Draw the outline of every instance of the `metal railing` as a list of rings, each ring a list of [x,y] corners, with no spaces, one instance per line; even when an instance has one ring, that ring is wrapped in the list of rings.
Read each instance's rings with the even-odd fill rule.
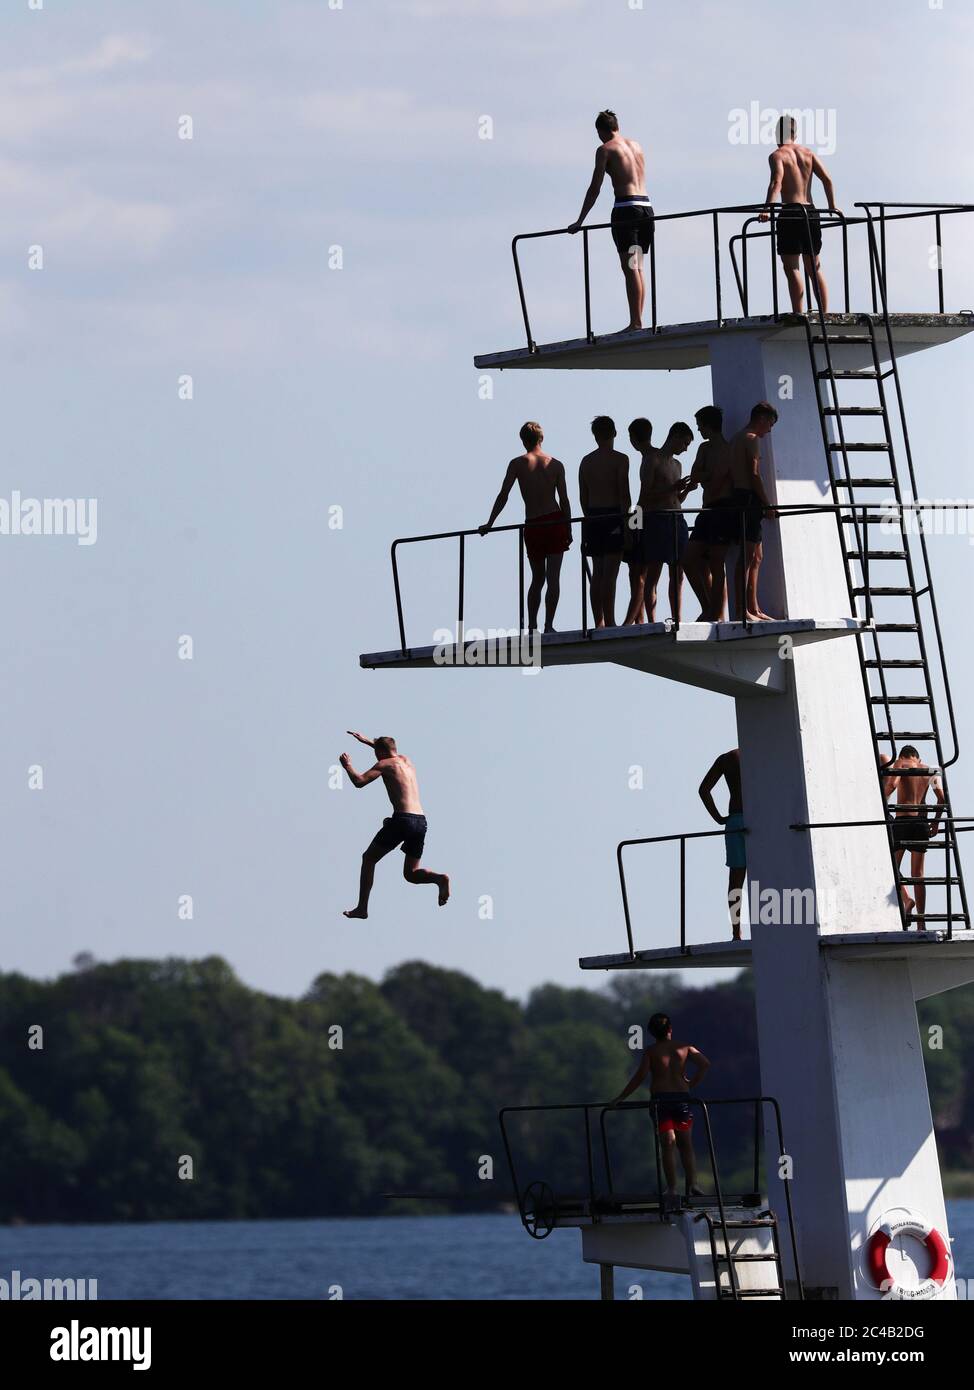
[[[456,631],[459,644],[463,642],[466,569],[466,541],[468,537],[518,532],[518,632],[525,632],[525,548],[524,533],[526,528],[567,525],[574,530],[592,519],[584,516],[560,516],[546,520],[529,520],[492,527],[485,533],[476,528],[396,538],[391,544],[391,560],[401,653],[405,658],[411,649],[407,646],[401,584],[398,563],[398,550],[401,546],[434,541],[458,540],[457,601]],[[581,600],[581,632],[589,635],[588,588],[590,578],[583,546],[579,545],[582,581]],[[672,517],[675,542],[678,538],[681,519],[707,509],[687,507],[671,509],[655,509],[645,515],[666,515]],[[630,514],[619,512],[617,518],[635,532],[640,528],[631,524],[639,515],[635,508]],[[741,510],[739,517],[739,544],[744,545],[747,521],[745,513]],[[745,625],[750,626],[741,594]],[[798,514],[802,514],[808,509],[803,507]],[[600,521],[608,519],[602,514]]]
[[[686,943],[686,841],[691,840],[714,838],[725,835],[725,829],[711,831],[682,833],[624,840],[618,844],[616,854],[630,959],[635,960],[636,952],[634,945],[628,891],[622,851],[626,848],[641,845],[678,842],[680,847],[680,952],[684,955],[692,954]],[[741,828],[740,833],[746,834],[751,833],[745,828]]]
[[[654,215],[654,225],[703,218],[710,219],[713,239],[712,249],[715,323],[725,323],[721,263],[720,218],[728,216],[746,216],[742,229],[727,241],[742,315],[750,317],[750,291],[747,253],[749,241],[769,239],[773,318],[780,318],[777,266],[777,223],[780,218],[780,205],[745,204]],[[943,218],[974,212],[974,204],[938,202],[924,204],[865,201],[854,204],[864,214],[850,217],[827,209],[811,208],[820,217],[823,233],[840,229],[842,234],[842,272],[845,312],[852,312],[850,283],[849,228],[870,227],[877,214],[880,223],[882,282],[887,282],[887,227],[894,223],[932,218],[936,235],[937,257],[938,313],[945,313],[945,293],[942,248]],[[576,234],[564,228],[517,234],[512,240],[511,247],[527,349],[531,354],[538,350],[532,332],[518,248],[524,242],[573,235],[582,237],[585,317],[585,340],[591,343],[596,340],[592,325],[589,235],[611,229],[611,222],[582,226]],[[648,248],[650,328],[659,332],[656,235]],[[873,313],[878,313],[880,297],[876,270],[870,257],[870,301]],[[750,232],[751,228],[764,214],[769,218],[768,231]],[[742,263],[739,269],[735,243],[741,243]]]
[[[974,503],[948,502],[902,502],[884,500],[874,503],[774,504],[772,511],[776,520],[821,514],[837,516],[839,523],[860,527],[867,540],[870,526],[884,526],[905,512],[974,510]],[[400,547],[422,543],[453,540],[458,542],[456,631],[458,642],[462,642],[466,581],[466,542],[469,537],[485,537],[479,528],[397,537],[391,544],[391,563],[401,655],[406,659],[411,651],[407,641],[398,554]],[[588,518],[582,516],[560,517],[545,522],[529,521],[493,526],[486,535],[518,532],[518,632],[525,632],[525,554],[524,531],[526,526],[557,525],[582,526]],[[592,630],[588,612],[588,572],[585,553],[580,546],[582,583],[581,632],[587,637]],[[868,553],[864,553],[862,597],[866,622],[873,621],[874,609]],[[672,516],[676,531],[681,517],[691,517],[710,508],[685,507],[651,513]],[[742,512],[739,523],[741,538],[728,544],[729,549],[739,546],[744,538],[746,522]],[[938,624],[937,635],[942,670],[947,669]],[[636,513],[620,514],[620,520],[632,522]],[[753,626],[745,617],[741,620],[747,629]],[[744,595],[736,595],[735,602],[741,602]],[[806,619],[814,614],[795,615]],[[747,612],[742,602],[741,611]]]
[[[947,913],[917,913],[915,925],[919,926],[920,921],[946,921],[946,940],[953,940],[955,922],[962,922],[969,929],[959,853],[956,836],[974,829],[974,817],[937,814],[937,803],[916,802],[891,805],[885,819],[790,824],[789,829],[799,832],[834,829],[886,827],[894,866],[897,855],[913,850],[944,851],[945,865],[942,885],[938,876],[924,876],[918,881],[930,886],[944,886]],[[937,841],[932,837],[922,837],[915,841],[895,841],[893,827],[905,818],[896,814],[903,811],[916,812],[916,819],[926,824],[931,817],[940,826],[946,826],[943,840]],[[902,882],[913,883],[912,876],[905,879],[894,869],[903,932],[910,930],[910,921],[898,890]],[[896,769],[895,776],[930,776],[932,768]],[[952,889],[956,886],[959,890],[960,910],[954,912]],[[956,878],[952,872],[952,867],[957,869]]]
[[[664,1217],[672,1212],[665,1199],[658,1119],[659,1100],[641,1102],[562,1104],[503,1107],[499,1113],[499,1123],[519,1214],[526,1230],[538,1239],[548,1236],[558,1223],[559,1215],[598,1223],[605,1215],[616,1214],[621,1206]],[[545,1180],[534,1179],[522,1187],[518,1177],[508,1125],[509,1115],[581,1112],[584,1122],[587,1193],[562,1200],[565,1210],[559,1211],[559,1199],[552,1185]],[[609,1142],[605,1122],[608,1113],[650,1111],[653,1121],[656,1187],[639,1194],[629,1194],[622,1204],[615,1190]],[[754,1106],[752,1192],[740,1195],[736,1204],[754,1206],[760,1205],[761,1118],[765,1105],[772,1108],[780,1160],[786,1153],[780,1107],[775,1097],[764,1096],[703,1100],[688,1093],[680,1098],[699,1109],[703,1118],[711,1176],[726,1253],[731,1253],[726,1209],[730,1203],[721,1181],[710,1113],[713,1106]],[[790,1177],[781,1176],[798,1298],[804,1297],[794,1220]],[[599,1193],[593,1142],[593,1118],[597,1113],[601,1158],[606,1190]],[[728,1260],[731,1288],[737,1290],[733,1261]]]
[[[718,830],[698,832],[687,832],[623,840],[617,845],[616,854],[629,957],[635,962],[637,953],[634,942],[629,895],[623,857],[625,848],[654,844],[679,843],[679,885],[680,955],[689,956],[694,953],[686,941],[686,841],[721,837],[727,833],[726,827]],[[876,827],[885,826],[889,832],[891,853],[912,848],[911,844],[895,845],[892,838],[892,826],[896,819],[896,810],[912,810],[936,813],[935,803],[898,803],[883,820],[863,820],[820,823],[794,823],[788,827],[795,831]],[[956,841],[946,837],[943,842],[924,840],[921,846],[926,850],[945,850],[947,854],[947,867],[945,871],[947,940],[953,938],[953,922],[964,920],[962,912],[952,912],[950,850],[957,854]],[[949,833],[955,835],[974,829],[974,817],[945,815],[938,817],[939,823],[949,826]],[[911,773],[907,768],[903,775],[930,775],[930,768]],[[909,930],[909,925],[901,904],[902,930]],[[748,828],[740,827],[729,833],[751,834]],[[930,878],[931,885],[940,886],[936,878]],[[939,920],[938,914],[929,914],[930,920]],[[745,899],[742,895],[741,908],[742,916]]]

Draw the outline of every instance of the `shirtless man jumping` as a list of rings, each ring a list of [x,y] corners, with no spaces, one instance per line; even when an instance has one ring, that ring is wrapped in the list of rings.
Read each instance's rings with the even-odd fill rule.
[[[366,919],[376,862],[400,845],[405,856],[402,876],[412,884],[435,884],[438,888],[438,904],[445,905],[450,895],[450,876],[419,868],[427,830],[427,822],[421,806],[415,769],[410,759],[398,752],[394,738],[385,735],[371,741],[360,733],[346,731],[355,739],[374,750],[378,761],[362,775],[354,771],[348,753],[342,753],[340,761],[355,788],[359,789],[382,777],[394,812],[383,824],[362,856],[359,899],[355,908],[346,911],[342,914],[349,919]]]
[[[594,172],[578,218],[567,230],[573,234],[578,232],[598,198],[606,172],[612,182],[615,198],[611,219],[613,237],[625,279],[630,319],[627,331],[641,330],[645,291],[642,262],[653,241],[654,231],[654,213],[646,191],[644,154],[638,143],[621,135],[617,115],[606,109],[597,116],[595,124],[601,144],[596,153]]]
[[[526,452],[511,460],[487,523],[478,528],[482,537],[489,532],[505,506],[515,483],[519,486],[525,509],[524,540],[532,575],[527,597],[529,631],[536,632],[542,591],[547,583],[545,606],[545,633],[554,631],[553,622],[560,594],[560,575],[563,557],[571,544],[571,512],[563,463],[542,451],[543,431],[539,424],[533,421],[524,423],[519,433]]]
[[[624,530],[631,506],[628,456],[614,448],[616,430],[614,422],[608,416],[598,416],[592,422],[591,428],[597,447],[581,459],[579,470],[579,489],[581,508],[586,519],[583,523],[583,552],[592,562],[590,594],[594,625],[598,628],[615,627],[615,592],[624,544]]]
[[[746,845],[741,784],[741,762],[739,749],[733,749],[717,758],[702,781],[698,790],[700,798],[713,820],[724,828],[725,836],[726,865],[729,871],[728,888],[728,907],[734,940],[742,940],[740,924],[743,892],[747,869]],[[726,783],[729,795],[728,815],[723,816],[718,812],[712,793],[722,778]]]
[[[739,608],[743,599],[747,620],[753,622],[775,620],[761,609],[758,594],[758,579],[763,558],[762,521],[777,515],[767,495],[760,471],[760,441],[770,433],[778,418],[777,410],[767,402],[762,401],[753,406],[749,423],[730,440],[730,466],[732,489],[729,499],[729,524],[733,525],[733,539],[740,551],[736,568],[735,605]]]
[[[698,1186],[692,1140],[692,1108],[686,1099],[687,1094],[701,1082],[712,1064],[693,1044],[674,1042],[671,1019],[665,1014],[657,1013],[648,1021],[648,1030],[656,1041],[645,1049],[637,1069],[613,1104],[620,1104],[649,1077],[660,1141],[662,1162],[667,1186],[666,1197],[672,1199],[678,1197],[674,1149],[678,1150],[685,1177],[687,1196],[703,1196]],[[687,1071],[692,1065],[693,1075],[688,1077]]]
[[[770,205],[781,199],[782,209],[775,222],[777,250],[785,271],[793,313],[803,313],[804,285],[798,262],[802,259],[813,286],[817,274],[822,313],[828,313],[828,292],[819,259],[822,243],[821,219],[809,197],[813,173],[822,183],[831,211],[839,213],[835,205],[833,184],[825,168],[813,151],[795,142],[796,124],[794,117],[782,115],[777,126],[778,149],[769,156],[771,175],[765,203]],[[759,221],[768,221],[771,213],[761,212]]]
[[[904,914],[911,915],[916,907],[916,922],[919,930],[924,930],[926,887],[923,882],[927,842],[937,836],[945,805],[942,783],[937,770],[924,765],[915,746],[905,745],[895,759],[884,763],[882,781],[884,796],[888,800],[895,790],[896,802],[892,830],[898,871],[907,848],[911,853],[911,876],[915,881],[915,902],[904,884],[899,887]],[[927,795],[932,789],[936,804],[933,821],[928,820],[924,805]]]

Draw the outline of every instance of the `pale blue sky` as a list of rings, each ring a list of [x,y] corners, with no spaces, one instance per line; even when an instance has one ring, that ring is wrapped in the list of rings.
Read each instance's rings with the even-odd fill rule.
[[[5,647],[0,773],[7,967],[51,976],[83,948],[101,957],[223,954],[253,986],[296,994],[323,968],[379,975],[394,962],[423,956],[519,994],[545,979],[581,983],[576,956],[623,947],[613,847],[623,836],[709,828],[694,789],[713,756],[735,742],[731,701],[615,668],[543,672],[360,672],[357,654],[396,642],[387,546],[395,535],[474,525],[484,518],[523,419],[539,417],[572,476],[593,413],[684,419],[709,399],[708,373],[501,375],[492,401],[479,400],[472,356],[520,341],[508,242],[515,231],[567,224],[578,212],[594,153],[593,113],[608,103],[647,148],[651,194],[659,211],[757,200],[765,191],[766,147],[728,143],[729,114],[737,107],[815,107],[835,112],[837,149],[829,161],[844,207],[861,198],[962,200],[972,192],[967,113],[973,22],[959,1],[819,1],[813,14],[774,2],[628,6],[627,0],[346,0],[340,11],[323,3],[162,0],[27,4],[7,6],[0,88],[0,281],[7,448],[3,494],[97,497],[100,539],[0,537]],[[427,861],[455,874],[455,899],[445,912],[399,878],[399,855],[381,864],[369,923],[348,925],[360,853],[386,810],[381,789],[329,791],[327,781],[350,727],[393,732],[418,764],[430,828]],[[972,495],[967,426],[952,413],[967,400],[974,346],[966,341],[904,367],[922,486],[931,497]],[[964,689],[972,551],[965,537],[932,543],[956,681]],[[540,329],[580,325],[579,243],[529,262]],[[672,248],[660,284],[680,319],[709,291],[709,266],[690,241]],[[703,940],[723,932],[721,855],[693,850],[693,930]],[[502,624],[498,537],[471,574],[469,621]],[[447,620],[454,590],[453,552],[410,556],[406,597],[441,592]],[[974,307],[970,231],[948,241],[951,307]],[[648,876],[636,878],[640,945],[672,941],[671,901],[650,912]],[[596,255],[596,327],[622,326],[619,274]],[[921,240],[903,264],[903,294],[929,291]],[[956,809],[974,806],[965,765],[953,776]],[[578,612],[577,571],[566,567],[566,614]],[[647,768],[646,790],[628,790],[630,765]],[[29,765],[44,766],[44,791],[27,790]],[[195,660],[177,660],[179,635],[193,635]],[[177,897],[194,896],[194,921],[177,919]],[[176,398],[182,373],[194,376],[193,402]],[[27,247],[40,244],[44,271],[27,270]],[[480,896],[494,897],[494,920],[479,920]],[[179,117],[189,114],[195,139],[177,139]],[[327,529],[333,505],[344,508],[344,529]],[[492,117],[494,139],[477,138],[481,116]],[[344,269],[327,268],[333,245],[343,247]]]

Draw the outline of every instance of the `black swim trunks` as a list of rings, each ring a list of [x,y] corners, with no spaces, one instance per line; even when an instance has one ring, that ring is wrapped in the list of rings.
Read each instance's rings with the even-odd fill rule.
[[[643,514],[643,526],[636,530],[632,552],[629,557],[630,562],[642,565],[660,564],[675,565],[682,562],[683,554],[689,539],[689,533],[686,521],[682,514],[646,510]]]
[[[693,1121],[691,1105],[687,1101],[685,1093],[679,1092],[658,1092],[653,1094],[658,1128],[661,1133],[669,1131],[686,1132],[691,1129]]]
[[[591,507],[582,524],[582,549],[584,554],[591,557],[600,557],[606,555],[621,555],[624,547],[623,520],[619,507]]]
[[[812,205],[789,203],[783,205],[775,221],[777,251],[779,255],[819,255],[822,247],[822,233],[820,215]],[[805,214],[806,208],[808,217],[807,225]]]
[[[931,838],[932,826],[924,815],[897,816],[892,823],[894,845],[898,848],[916,848],[917,852],[924,853],[926,844]]]
[[[705,504],[704,509],[699,513],[691,535],[693,541],[702,546],[722,546],[730,544],[733,540],[734,524],[740,513],[731,510],[728,497],[713,503]]]
[[[754,544],[761,542],[764,507],[756,493],[749,489],[733,489],[729,499],[729,516],[728,520],[733,540],[739,542],[741,534],[741,513],[744,517],[744,531],[747,542]]]
[[[620,256],[627,257],[633,246],[638,246],[645,256],[654,240],[654,211],[647,196],[643,195],[616,200],[611,215],[611,230],[613,239]]]
[[[373,839],[371,846],[391,850],[401,845],[402,851],[407,856],[418,859],[422,857],[427,829],[427,819],[422,815],[397,811],[383,821],[382,826]]]

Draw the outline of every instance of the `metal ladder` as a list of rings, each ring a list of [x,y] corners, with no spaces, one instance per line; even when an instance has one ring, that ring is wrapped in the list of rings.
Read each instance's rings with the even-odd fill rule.
[[[731,1219],[706,1211],[701,1214],[707,1223],[714,1274],[716,1299],[728,1301],[742,1301],[762,1298],[786,1300],[785,1284],[779,1246],[777,1217],[769,1208],[750,1218]],[[753,1230],[766,1229],[770,1231],[770,1249],[761,1253],[738,1253],[731,1248],[729,1232]],[[772,1286],[760,1288],[742,1288],[738,1272],[744,1265],[762,1264],[774,1264],[777,1282]],[[718,1231],[722,1235],[723,1252],[718,1247]]]
[[[813,277],[817,310],[804,320],[832,496],[837,516],[852,610],[857,612],[857,599],[864,599],[868,628],[856,635],[880,783],[883,777],[877,757],[888,746],[892,757],[904,742],[934,747],[936,760],[930,764],[940,772],[945,801],[940,836],[921,847],[945,853],[944,875],[924,878],[925,884],[945,888],[945,913],[924,913],[924,923],[946,923],[948,934],[971,925],[945,769],[957,759],[957,734],[927,553],[921,512],[869,510],[868,493],[880,488],[902,503],[885,382],[893,380],[913,502],[917,493],[904,404],[887,303],[885,279],[870,220],[870,253],[882,300],[882,315],[857,315],[852,333],[844,326],[831,332],[821,308],[817,276]],[[934,634],[938,647],[954,752],[945,760],[919,599],[929,595]],[[895,846],[891,818],[887,816],[887,830],[904,931],[916,920],[916,913],[905,911],[899,889],[919,882],[896,866],[899,852],[912,846]],[[882,422],[882,442],[847,440],[844,422],[872,416]],[[853,345],[868,349],[871,367],[836,370],[831,347]],[[840,401],[839,382],[873,382],[877,403],[849,405]],[[885,477],[856,476],[849,457],[877,454],[886,459]],[[891,672],[920,672],[922,693],[890,694]],[[918,587],[906,518],[916,515],[924,583]],[[920,709],[927,719],[917,719],[918,729],[899,728],[896,713],[909,705]],[[886,533],[895,525],[895,534],[883,538],[892,548],[873,548],[869,528],[882,524]],[[883,369],[876,329],[877,316],[885,328],[889,365]],[[889,599],[908,606],[898,622],[888,619],[885,610]],[[872,582],[872,565],[885,565],[883,583]],[[877,598],[885,611],[877,621],[875,610]],[[829,422],[835,425],[836,439],[830,438]],[[900,644],[890,656],[890,642]]]

